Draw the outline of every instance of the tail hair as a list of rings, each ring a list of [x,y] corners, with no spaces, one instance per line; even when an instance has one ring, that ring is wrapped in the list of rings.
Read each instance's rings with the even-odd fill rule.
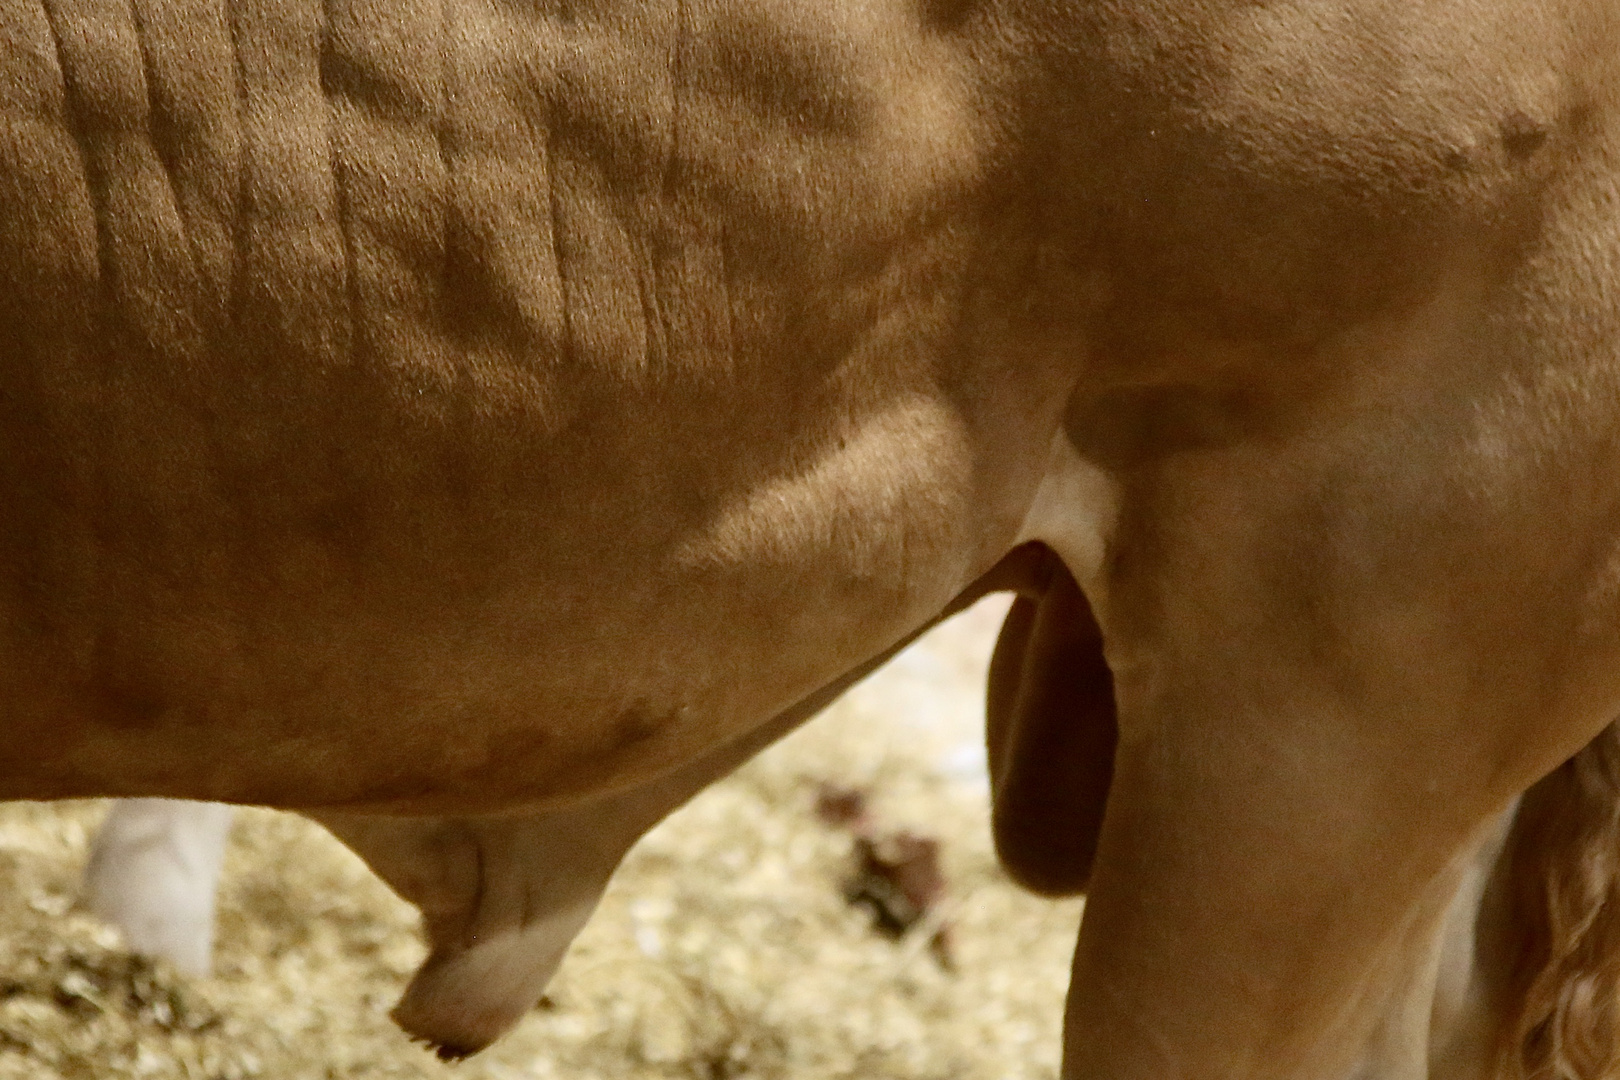
[[[1591,743],[1524,794],[1511,836],[1512,923],[1516,954],[1499,1073],[1508,1080],[1615,1080],[1620,1077],[1620,722],[1605,728]]]

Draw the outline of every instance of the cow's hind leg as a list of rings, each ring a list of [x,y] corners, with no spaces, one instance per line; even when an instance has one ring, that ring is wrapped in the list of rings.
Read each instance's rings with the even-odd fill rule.
[[[181,971],[193,974],[209,973],[214,935],[216,891],[232,819],[232,808],[221,804],[161,799],[123,799],[113,803],[93,843],[85,877],[85,894],[91,911],[120,930],[132,952],[166,959]]]

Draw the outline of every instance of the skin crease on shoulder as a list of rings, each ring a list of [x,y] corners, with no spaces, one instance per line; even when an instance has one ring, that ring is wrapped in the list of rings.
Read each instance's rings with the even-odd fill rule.
[[[1117,710],[1117,750],[1091,863],[1064,1040],[1066,1078],[1427,1076],[1431,1010],[1448,916],[1518,796],[1620,715],[1620,18],[1606,0],[1240,3],[1235,0],[910,0],[521,5],[393,0],[31,0],[0,10],[0,496],[1,796],[174,795],[348,812],[548,812],[709,758],[923,626],[1021,540],[1040,539],[1065,558],[1101,629]]]

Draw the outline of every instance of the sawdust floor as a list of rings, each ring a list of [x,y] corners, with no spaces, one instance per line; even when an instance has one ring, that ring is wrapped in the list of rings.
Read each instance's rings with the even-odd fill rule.
[[[422,955],[413,912],[322,830],[292,815],[247,810],[238,817],[221,892],[216,974],[192,981],[124,955],[115,934],[75,910],[78,879],[102,804],[0,804],[0,1039],[0,1080],[130,1077],[197,1080],[356,1078],[806,1080],[946,1080],[1014,1080],[1055,1076],[1064,987],[1079,905],[1038,900],[1015,889],[995,864],[988,833],[981,749],[983,667],[1004,602],[991,600],[940,629],[802,730],[699,797],[648,836],[633,852],[539,1008],[497,1046],[459,1065],[444,1065],[403,1037],[385,1016]],[[865,790],[875,824],[939,837],[948,893],[933,918],[949,920],[954,970],[946,970],[926,944],[935,925],[927,920],[896,942],[873,931],[871,917],[842,898],[852,867],[852,836],[816,817],[817,793],[827,782]]]

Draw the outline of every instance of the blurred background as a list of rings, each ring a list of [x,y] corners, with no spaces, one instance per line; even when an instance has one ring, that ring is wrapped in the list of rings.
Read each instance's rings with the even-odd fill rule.
[[[79,877],[104,803],[0,804],[0,1080],[130,1077],[195,1080],[334,1080],[338,1078],[809,1080],[1017,1080],[1056,1077],[1064,991],[1080,903],[1043,901],[1017,890],[996,865],[989,835],[983,732],[984,670],[1008,599],[994,596],[933,631],[815,720],[674,814],[633,850],[539,1008],[495,1047],[459,1065],[445,1065],[397,1031],[386,1015],[422,956],[414,913],[321,829],[290,814],[239,812],[223,878],[214,976],[192,980],[123,953],[117,935],[80,910]]]

